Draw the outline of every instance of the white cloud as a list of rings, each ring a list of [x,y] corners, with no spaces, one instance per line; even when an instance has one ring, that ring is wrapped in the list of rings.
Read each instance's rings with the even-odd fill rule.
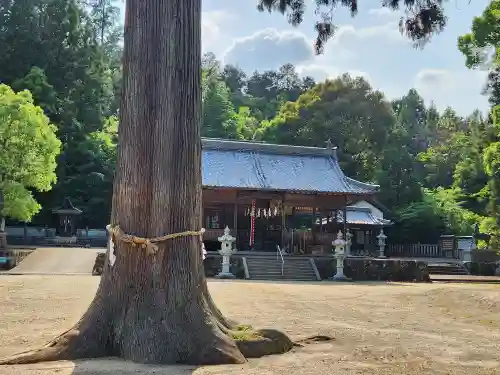
[[[450,71],[442,69],[423,69],[416,74],[414,82],[415,88],[423,94],[435,94],[439,92],[443,93],[453,89],[455,86],[454,76]]]
[[[392,21],[387,23],[367,27],[357,28],[352,25],[343,25],[339,27],[336,33],[333,45],[343,45],[347,46],[355,42],[371,41],[376,38],[378,43],[384,42],[397,43],[409,43],[407,39],[400,33],[399,26],[397,21]]]
[[[223,31],[222,26],[226,23],[234,18],[231,14],[225,11],[219,11],[208,11],[202,13],[202,46],[203,52],[210,52],[219,53],[221,49],[221,45],[224,46],[224,39],[227,38],[227,34]],[[228,43],[229,39],[225,42]]]
[[[442,69],[435,69],[428,68],[420,70],[415,76],[413,83],[415,87],[423,98],[428,102],[434,102],[439,110],[444,110],[447,106],[452,105],[457,112],[465,114],[470,113],[474,107],[483,110],[487,110],[487,101],[486,97],[478,96],[482,89],[486,81],[487,72],[481,71],[470,71],[464,68],[457,71]]]
[[[367,14],[373,15],[377,17],[388,17],[392,18],[399,17],[399,16],[398,12],[390,9],[386,7],[382,7],[380,8],[374,8],[369,10]]]
[[[314,55],[312,43],[304,34],[295,30],[287,30],[279,31],[272,28],[268,28],[256,32],[246,37],[235,39],[232,44],[224,53],[224,62],[238,65],[243,69],[247,71],[260,70],[276,68],[286,63],[291,63],[295,65],[302,64],[312,59]]]

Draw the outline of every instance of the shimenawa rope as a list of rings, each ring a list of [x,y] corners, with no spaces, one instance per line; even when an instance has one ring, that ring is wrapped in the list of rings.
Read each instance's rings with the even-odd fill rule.
[[[133,248],[134,247],[138,246],[146,250],[148,254],[152,254],[158,252],[158,247],[156,244],[172,239],[183,237],[196,236],[202,236],[205,231],[204,227],[198,231],[187,231],[175,233],[170,234],[158,237],[150,238],[145,238],[131,235],[124,233],[118,225],[113,226],[109,225],[106,227],[112,237],[111,237],[114,242],[119,241],[132,244]]]

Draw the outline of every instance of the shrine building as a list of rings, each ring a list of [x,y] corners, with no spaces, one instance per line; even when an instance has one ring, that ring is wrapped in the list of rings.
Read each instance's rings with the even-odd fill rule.
[[[220,245],[216,238],[222,235],[225,227],[229,227],[232,235],[236,237],[236,250],[243,251],[275,252],[277,244],[287,254],[314,254],[331,253],[331,244],[339,230],[351,232],[352,238],[352,251],[365,256],[376,250],[376,235],[383,226],[390,225],[390,221],[383,218],[383,211],[372,203],[379,186],[361,182],[345,176],[340,166],[335,147],[320,148],[203,138],[202,143],[203,223],[206,229],[204,240],[207,251],[216,251]]]

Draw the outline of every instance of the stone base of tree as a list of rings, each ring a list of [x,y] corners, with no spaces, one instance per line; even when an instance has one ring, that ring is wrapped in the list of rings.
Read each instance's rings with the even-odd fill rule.
[[[8,358],[0,359],[0,365],[10,365],[27,364],[50,361],[73,360],[88,358],[119,357],[137,362],[161,364],[168,364],[183,363],[195,365],[230,364],[242,364],[249,358],[257,358],[269,355],[286,353],[294,347],[301,347],[301,344],[292,342],[284,333],[271,329],[253,331],[250,327],[243,332],[237,327],[225,327],[221,320],[208,332],[204,332],[206,342],[207,334],[211,337],[212,344],[204,346],[192,351],[181,361],[170,361],[168,352],[180,343],[175,340],[171,340],[167,337],[154,345],[163,347],[166,354],[164,359],[144,356],[145,353],[140,353],[136,356],[125,348],[118,348],[121,343],[110,341],[102,341],[109,334],[102,330],[102,322],[96,326],[92,326],[88,317],[82,319],[79,324],[40,349],[22,353]],[[186,337],[187,343],[200,338]]]

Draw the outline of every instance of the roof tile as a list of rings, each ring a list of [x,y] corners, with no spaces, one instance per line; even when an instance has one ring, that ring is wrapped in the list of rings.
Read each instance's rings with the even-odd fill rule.
[[[203,139],[202,164],[203,185],[207,187],[229,187],[275,191],[292,191],[334,193],[371,194],[378,190],[378,186],[363,183],[346,177],[340,167],[334,151],[321,148],[279,145],[209,139]]]

